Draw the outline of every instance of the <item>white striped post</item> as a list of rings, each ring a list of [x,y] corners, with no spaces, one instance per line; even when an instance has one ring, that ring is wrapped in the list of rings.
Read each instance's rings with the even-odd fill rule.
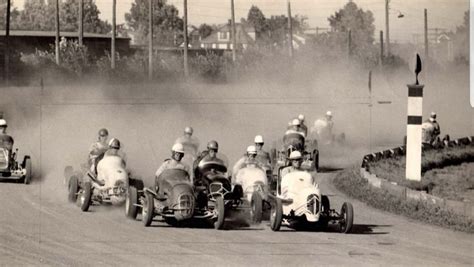
[[[421,167],[422,145],[422,131],[421,127],[422,121],[422,113],[423,91],[424,85],[414,84],[408,86],[408,106],[407,129],[407,134],[406,167],[406,179],[408,180],[421,181]]]

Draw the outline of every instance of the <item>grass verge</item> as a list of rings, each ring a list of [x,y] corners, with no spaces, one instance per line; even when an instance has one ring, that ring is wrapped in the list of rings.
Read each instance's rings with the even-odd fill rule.
[[[462,231],[470,233],[474,233],[474,222],[470,219],[464,216],[459,215],[453,212],[439,206],[421,201],[407,200],[391,195],[388,191],[370,186],[367,181],[360,176],[359,167],[352,167],[340,172],[333,181],[334,185],[341,191],[348,195],[361,201],[373,207],[393,213],[401,215],[424,222],[455,230]]]
[[[402,156],[393,158],[383,159],[379,161],[369,163],[368,167],[370,172],[391,182],[416,190],[422,190],[439,197],[462,201],[467,191],[474,189],[473,165],[465,164],[474,162],[474,146],[463,146],[461,147],[455,147],[438,150],[429,150],[424,152],[422,158],[422,178],[420,182],[411,181],[405,180],[405,167],[406,157]]]

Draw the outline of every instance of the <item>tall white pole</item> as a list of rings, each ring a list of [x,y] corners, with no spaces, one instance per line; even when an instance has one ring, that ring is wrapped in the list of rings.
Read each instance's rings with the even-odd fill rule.
[[[406,179],[408,180],[421,181],[422,135],[422,130],[421,126],[422,122],[422,113],[423,91],[424,85],[411,84],[413,85],[408,85],[408,107],[407,130],[407,139],[406,162]]]

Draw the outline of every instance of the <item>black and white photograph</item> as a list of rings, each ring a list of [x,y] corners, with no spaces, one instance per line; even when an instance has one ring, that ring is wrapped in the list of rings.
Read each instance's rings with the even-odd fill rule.
[[[474,3],[467,0],[0,0],[0,266],[474,266],[474,95],[470,29]]]

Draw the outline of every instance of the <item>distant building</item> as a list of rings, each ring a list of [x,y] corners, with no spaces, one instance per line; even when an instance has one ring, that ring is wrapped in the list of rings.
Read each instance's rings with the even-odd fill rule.
[[[212,32],[209,36],[201,40],[201,48],[210,49],[230,50],[234,48],[233,47],[231,35],[232,34],[230,21],[228,24],[222,25],[216,30]],[[246,49],[250,45],[255,44],[255,30],[252,26],[244,25],[240,23],[235,23],[236,31],[236,43],[238,48]]]

